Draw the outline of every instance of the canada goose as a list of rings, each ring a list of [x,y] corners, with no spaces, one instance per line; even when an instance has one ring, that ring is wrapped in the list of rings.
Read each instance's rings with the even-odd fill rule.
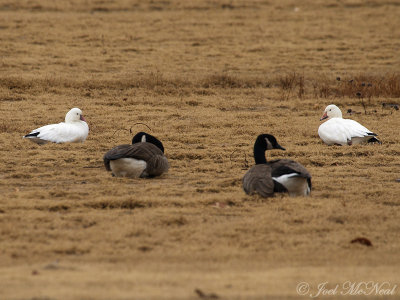
[[[262,134],[257,137],[254,146],[254,157],[256,165],[251,168],[243,177],[243,185],[244,191],[248,194],[257,193],[263,197],[269,197],[273,196],[274,192],[288,192],[290,196],[308,196],[311,191],[311,176],[304,166],[292,160],[286,159],[272,160],[274,161],[267,162],[265,155],[265,150],[277,149],[286,150],[281,146],[280,146],[274,136],[267,134]]]
[[[156,137],[144,132],[140,132],[132,138],[132,145],[126,144],[117,146],[107,152],[103,158],[106,170],[112,171],[113,176],[121,177],[139,178],[137,177],[145,178],[159,176],[167,171],[169,167],[167,158],[164,155],[164,148],[162,143]]]
[[[381,143],[376,137],[377,135],[366,128],[357,122],[353,120],[349,119],[343,119],[341,110],[335,105],[332,104],[327,106],[322,117],[321,116],[321,121],[326,119],[328,120],[319,126],[318,133],[323,142],[329,145],[347,145],[360,144],[370,142],[376,142]]]
[[[82,111],[78,108],[73,108],[67,113],[65,117],[65,121],[57,124],[52,124],[48,125],[35,129],[28,134],[22,138],[27,138],[36,143],[40,145],[45,144],[49,142],[59,143],[76,142],[84,142],[88,136],[89,130],[88,124],[82,114]]]

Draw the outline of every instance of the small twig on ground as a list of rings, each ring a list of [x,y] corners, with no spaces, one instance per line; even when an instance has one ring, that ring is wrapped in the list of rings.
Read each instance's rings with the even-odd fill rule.
[[[244,170],[249,168],[249,164],[247,160],[246,153],[243,154],[245,155],[243,168]]]
[[[233,154],[239,149],[235,149],[230,155],[230,161],[232,166],[233,159],[232,161],[232,158]]]
[[[136,122],[138,123],[134,123],[129,130],[132,135],[132,128],[136,125],[143,125],[147,127],[151,132],[152,130],[147,124],[140,122]]]
[[[361,98],[361,103],[364,109],[365,116],[367,114],[366,107],[363,100],[363,96],[362,93],[358,92],[356,94],[359,98],[360,100]]]
[[[244,151],[244,162],[242,168],[244,170],[248,169],[249,167],[249,163],[248,163],[246,154]],[[238,149],[236,149],[230,154],[230,158],[231,164],[232,166],[233,161],[232,157],[233,155]]]
[[[131,131],[125,128],[121,128],[114,131],[116,132],[113,133],[113,137],[118,131],[124,130],[129,131]]]

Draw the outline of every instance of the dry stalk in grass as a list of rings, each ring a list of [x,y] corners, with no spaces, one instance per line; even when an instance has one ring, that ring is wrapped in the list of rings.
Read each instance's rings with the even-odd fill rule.
[[[249,167],[249,162],[247,161],[247,157],[245,151],[244,153],[244,162],[242,166],[242,170],[247,170]],[[233,154],[239,149],[235,149],[230,155],[230,160],[232,166],[233,159],[232,158]]]
[[[298,89],[298,96],[301,100],[304,97],[305,93],[305,84],[304,73],[303,75],[299,75],[298,78],[298,83],[297,81]]]
[[[129,130],[125,128],[122,128],[115,130],[113,134],[113,137],[117,132],[125,130],[130,132],[131,134],[130,130]]]
[[[133,131],[132,133],[132,128],[136,125],[143,125],[147,127],[151,132],[153,130],[146,124],[141,122],[137,122],[136,124],[135,122],[129,130],[129,131],[132,135]]]
[[[296,80],[296,76],[297,76],[295,72],[291,73],[293,74],[288,74],[284,76],[279,79],[280,83],[280,86],[282,90],[282,97],[280,97],[284,100],[288,100],[294,88]]]
[[[130,134],[133,134],[132,128],[136,125],[143,125],[147,127],[151,132],[152,130],[147,124],[140,122],[136,122],[138,123],[134,123],[129,129],[129,130],[125,128],[121,128],[114,131],[113,136],[117,133],[117,132],[122,131],[124,130],[129,131]]]
[[[298,88],[297,95],[298,98],[302,99],[305,95],[305,78],[304,74],[298,74],[294,72],[290,74],[287,74],[278,78],[279,84],[282,90],[281,93],[281,98],[284,100],[288,100],[292,94],[296,87]]]
[[[361,105],[363,106],[365,116],[367,113],[365,104],[363,100],[363,96],[361,92],[357,92],[356,94],[357,96],[361,101]]]
[[[242,170],[243,169],[248,169],[249,167],[249,162],[247,161],[247,157],[245,152],[244,154],[244,162]]]

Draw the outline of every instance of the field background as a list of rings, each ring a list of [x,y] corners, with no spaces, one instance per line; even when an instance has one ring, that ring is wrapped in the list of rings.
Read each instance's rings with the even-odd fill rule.
[[[124,1],[102,0],[70,1],[30,0],[22,1],[0,0],[0,170],[0,299],[236,299],[297,298],[296,285],[303,281],[311,283],[311,293],[315,293],[317,284],[328,281],[331,288],[348,280],[399,283],[400,182],[399,111],[381,104],[400,102],[400,2],[380,0],[254,1]],[[268,199],[246,196],[241,187],[241,178],[253,163],[251,146],[259,133],[272,133],[288,151],[269,151],[266,158],[292,158],[302,163],[313,175],[312,197],[291,198],[285,195]],[[129,142],[134,134],[142,129],[162,139],[171,168],[168,174],[153,180],[134,180],[114,178],[103,168],[102,155],[113,146]],[[341,107],[345,117],[353,118],[378,134],[383,144],[348,147],[325,146],[319,138],[317,132],[323,110],[331,102]],[[20,137],[39,126],[63,121],[66,112],[73,107],[81,107],[91,129],[86,143],[38,146]],[[362,236],[373,242],[370,247],[350,241]],[[347,109],[357,112],[349,116]]]

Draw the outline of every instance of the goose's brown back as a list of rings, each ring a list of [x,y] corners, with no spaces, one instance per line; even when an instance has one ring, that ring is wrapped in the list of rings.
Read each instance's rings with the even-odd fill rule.
[[[256,193],[263,197],[269,197],[273,196],[274,190],[274,183],[271,176],[271,167],[267,164],[259,164],[252,167],[244,176],[242,181],[243,183],[243,188],[246,193],[250,195]]]
[[[305,167],[299,163],[289,159],[280,159],[278,160],[273,160],[268,162],[268,166],[269,164],[271,168],[271,176],[274,177],[278,177],[285,174],[289,174],[294,172],[299,174],[302,177],[307,178],[308,184],[311,189],[311,175]]]
[[[290,169],[300,174],[304,177],[307,178],[311,178],[311,176],[307,169],[302,165],[299,163],[289,159],[278,159],[280,160],[276,160],[268,161],[268,163],[271,167],[272,171],[271,172],[273,177],[278,176],[283,174],[276,174],[274,173],[279,173],[280,170],[289,169]]]

